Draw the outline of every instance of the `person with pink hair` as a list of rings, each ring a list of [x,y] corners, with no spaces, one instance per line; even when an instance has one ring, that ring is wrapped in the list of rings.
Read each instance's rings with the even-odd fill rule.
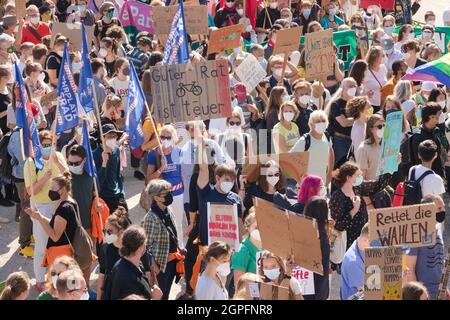
[[[314,196],[326,197],[327,191],[322,179],[320,176],[312,175],[306,175],[302,181],[298,193],[297,198],[298,202],[291,207],[291,211],[301,214],[303,213],[304,207],[309,200]]]

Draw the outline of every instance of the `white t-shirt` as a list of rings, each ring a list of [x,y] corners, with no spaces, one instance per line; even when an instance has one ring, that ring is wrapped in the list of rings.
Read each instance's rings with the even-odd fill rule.
[[[387,80],[387,69],[385,65],[381,65],[377,72],[373,70],[371,71],[367,69],[364,76],[364,80],[363,84],[364,88],[364,94],[368,94],[372,89],[374,93],[369,100],[372,106],[381,106],[381,91],[382,87],[386,84]]]
[[[195,293],[196,300],[228,300],[228,293],[225,287],[220,286],[216,281],[207,276],[203,274],[198,279],[196,288]]]
[[[422,191],[422,197],[429,195],[441,195],[446,192],[443,180],[439,175],[434,173],[426,176],[420,183]],[[422,165],[418,165],[411,168],[409,172],[409,179],[411,179],[411,173],[413,168],[416,168],[415,175],[415,180],[419,179],[422,174],[431,169],[426,168]]]
[[[356,151],[362,142],[364,141],[366,129],[366,123],[364,122],[359,121],[355,121],[352,127],[351,134],[351,136],[352,144],[354,148],[354,152],[356,153]]]
[[[290,280],[290,288],[292,291],[294,295],[298,295],[302,294],[302,292],[301,285],[299,280],[293,277],[291,277]]]
[[[116,77],[113,77],[109,82],[110,87],[114,89],[115,94],[121,97],[124,108],[127,104],[128,94],[129,80],[125,81],[123,81]]]

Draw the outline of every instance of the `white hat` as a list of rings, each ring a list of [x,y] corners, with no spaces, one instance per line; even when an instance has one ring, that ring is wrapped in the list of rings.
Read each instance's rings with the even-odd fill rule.
[[[421,90],[426,91],[432,91],[433,89],[437,89],[437,85],[433,82],[429,81],[425,81],[422,83]]]
[[[410,99],[411,100],[407,100],[402,103],[402,110],[405,116],[412,110],[416,108],[416,105],[414,101]]]

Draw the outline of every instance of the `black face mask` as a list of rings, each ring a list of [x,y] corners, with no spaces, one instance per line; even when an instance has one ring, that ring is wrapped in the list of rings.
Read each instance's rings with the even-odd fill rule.
[[[126,76],[130,75],[131,71],[130,67],[125,67],[122,71],[122,73]]]
[[[167,206],[171,205],[173,202],[173,196],[171,192],[170,192],[164,197],[165,201],[164,199],[164,205]]]
[[[61,197],[59,193],[57,192],[59,191],[49,190],[48,194],[49,198],[53,201],[56,201],[60,199]]]
[[[436,212],[436,220],[438,223],[442,223],[445,219],[446,212],[444,211],[439,211],[441,212]]]

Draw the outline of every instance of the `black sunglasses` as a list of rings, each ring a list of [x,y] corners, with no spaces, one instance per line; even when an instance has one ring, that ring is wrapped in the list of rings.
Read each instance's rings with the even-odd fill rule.
[[[160,139],[163,140],[170,140],[173,138],[165,136],[160,136]]]
[[[69,162],[67,162],[69,166],[79,166],[82,162],[83,161],[73,162],[67,161]]]
[[[272,176],[279,177],[280,175],[280,173],[276,173],[272,174],[267,174],[267,177],[274,177]]]
[[[241,124],[241,122],[237,122],[231,121],[229,123],[231,126],[236,125],[240,126]]]

